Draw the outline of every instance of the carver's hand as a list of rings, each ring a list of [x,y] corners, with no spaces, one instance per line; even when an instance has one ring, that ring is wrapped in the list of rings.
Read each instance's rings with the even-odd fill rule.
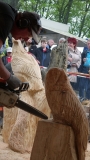
[[[11,74],[8,80],[7,81],[8,84],[10,88],[14,90],[15,89],[21,86],[22,84],[22,82],[15,76]]]

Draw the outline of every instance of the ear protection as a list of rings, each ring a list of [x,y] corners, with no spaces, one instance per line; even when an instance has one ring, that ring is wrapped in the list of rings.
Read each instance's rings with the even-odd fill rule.
[[[18,20],[17,19],[16,25],[17,23],[18,28],[23,29],[28,28],[30,25],[30,21],[31,20],[22,18]]]
[[[33,15],[32,17],[32,13],[31,15],[31,19],[30,17],[27,13],[25,18],[24,19],[23,13],[20,13],[18,18],[20,18],[16,20],[16,24],[19,29],[23,29],[27,28],[30,29],[28,30],[33,29],[36,34],[37,34],[39,30],[41,27],[41,22],[39,18],[36,17],[38,16]],[[32,18],[33,16],[35,18]],[[27,17],[27,15],[28,15],[28,16]]]

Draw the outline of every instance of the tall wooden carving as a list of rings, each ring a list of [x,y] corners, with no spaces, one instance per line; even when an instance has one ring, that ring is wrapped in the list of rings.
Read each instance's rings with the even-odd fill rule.
[[[27,53],[19,40],[17,41],[14,40],[13,45],[13,57],[11,65],[12,65],[12,69],[15,75],[23,82],[28,82],[30,86],[29,89],[21,94],[21,100],[24,101],[29,104],[46,114],[48,117],[50,114],[50,109],[48,106],[47,100],[45,94],[45,90],[42,82],[40,68],[37,62],[34,57],[30,54]],[[15,107],[15,108],[10,109],[4,108],[4,119],[3,136],[4,142],[8,143],[10,148],[14,150],[22,153],[27,152],[31,152],[35,135],[38,122],[40,119],[22,110]]]
[[[71,86],[66,73],[65,71],[66,69],[67,55],[65,51],[63,46],[66,46],[66,44],[61,45],[57,47],[56,47],[54,51],[56,52],[51,55],[57,55],[56,56],[56,60],[53,59],[55,56],[53,56],[52,60],[52,65],[51,63],[49,67],[45,79],[45,88],[47,100],[53,116],[53,119],[46,121],[39,121],[38,126],[34,143],[30,160],[50,160],[48,159],[55,160],[85,160],[85,151],[87,147],[88,129],[88,123],[86,115],[82,105],[78,99],[76,95]],[[59,61],[58,59],[57,57],[59,57]],[[67,52],[67,47],[66,50]]]

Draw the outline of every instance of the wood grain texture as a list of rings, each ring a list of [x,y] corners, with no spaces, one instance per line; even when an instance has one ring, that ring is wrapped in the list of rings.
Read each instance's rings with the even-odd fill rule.
[[[56,47],[52,49],[51,54],[50,61],[49,65],[47,69],[42,68],[41,70],[42,78],[43,82],[45,82],[45,78],[47,73],[49,69],[56,67],[59,68],[63,68],[66,72],[67,66],[67,61],[68,49],[66,41],[65,43],[61,43]]]
[[[58,123],[56,123],[52,120],[42,121],[44,120],[40,121],[39,121],[36,134],[34,143],[32,151],[30,160],[77,160],[77,157],[75,147],[75,143],[74,134],[72,128],[69,126]]]
[[[50,115],[50,109],[48,106],[47,100],[45,94],[45,89],[42,82],[40,68],[37,62],[34,57],[26,52],[21,43],[18,39],[18,41],[14,40],[13,45],[13,57],[11,65],[12,65],[12,69],[15,75],[23,82],[28,82],[30,86],[28,90],[22,93],[21,94],[21,100],[31,105],[44,113],[48,116]],[[22,110],[17,108],[9,109],[4,108],[4,122],[3,135],[4,141],[8,143],[10,148],[14,150],[22,153],[27,152],[31,152],[35,135],[37,126],[39,120],[40,119]]]
[[[47,71],[52,68],[55,67],[59,68],[63,68],[65,71],[67,68],[67,59],[68,49],[66,41],[65,43],[62,43],[58,44],[58,46],[52,49],[51,54],[50,63],[48,67]]]
[[[83,107],[72,88],[65,72],[63,69],[55,68],[53,68],[49,70],[46,76],[45,83],[45,88],[47,100],[50,108],[52,112],[53,117],[55,122],[62,123],[71,126],[74,132],[75,138],[75,142],[77,154],[78,160],[85,160],[85,151],[87,147],[88,129],[88,121]]]

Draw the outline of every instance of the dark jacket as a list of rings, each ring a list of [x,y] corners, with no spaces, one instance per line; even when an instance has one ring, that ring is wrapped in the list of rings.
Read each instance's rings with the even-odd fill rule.
[[[36,49],[37,49],[37,46],[35,45],[31,45],[30,49],[29,47],[29,52],[33,54]]]
[[[48,67],[49,66],[50,58],[50,52],[52,52],[48,49],[47,48],[45,52],[44,52],[42,47],[40,47],[36,49],[33,54],[34,54],[36,58],[40,63],[39,65],[41,66]]]
[[[84,50],[81,56],[81,65],[79,69],[79,72],[86,73],[88,73],[89,69],[89,67],[84,66],[84,63],[83,58],[86,58],[87,56],[87,54],[88,50]]]

